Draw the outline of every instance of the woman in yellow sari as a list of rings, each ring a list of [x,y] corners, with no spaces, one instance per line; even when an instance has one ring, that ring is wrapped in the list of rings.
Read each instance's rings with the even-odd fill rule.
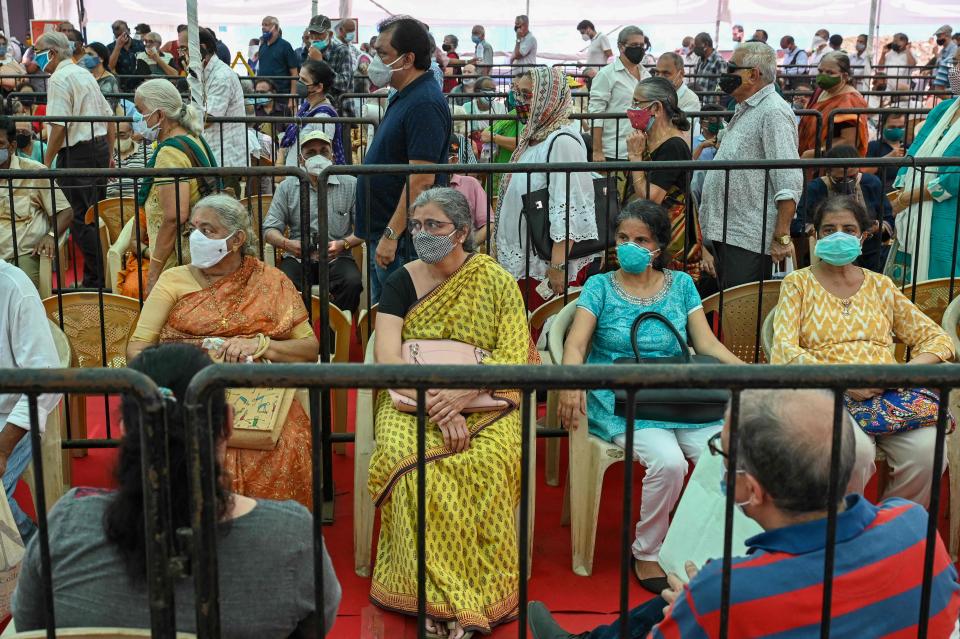
[[[521,432],[518,391],[493,391],[492,396],[505,400],[502,408],[478,412],[466,412],[481,390],[429,390],[426,399],[426,556],[428,636],[461,639],[515,618],[518,613],[518,552],[514,513],[519,502]],[[472,253],[472,220],[466,198],[451,188],[426,190],[413,204],[407,228],[420,259],[405,265],[386,280],[377,316],[375,354],[378,363],[403,363],[403,343],[412,340],[454,340],[483,350],[481,364],[524,364],[538,361],[530,341],[523,301],[515,279],[488,255]],[[381,527],[370,599],[380,607],[405,614],[417,614],[417,528],[416,414],[398,411],[390,394],[381,391],[376,405],[376,447],[370,464],[369,489],[381,513]],[[397,391],[414,398],[414,391]]]
[[[213,358],[231,362],[267,361],[280,362],[316,362],[319,348],[301,297],[289,279],[280,271],[257,260],[251,243],[250,217],[245,207],[229,195],[217,194],[202,199],[195,206],[190,217],[191,264],[164,270],[144,304],[137,326],[127,346],[128,362],[148,346],[156,343],[181,342],[202,346],[208,338],[219,338],[207,346]],[[249,497],[296,501],[312,509],[310,421],[299,402],[293,400],[285,417],[279,416],[284,424],[275,448],[269,451],[228,447],[225,466],[232,478],[232,491]]]

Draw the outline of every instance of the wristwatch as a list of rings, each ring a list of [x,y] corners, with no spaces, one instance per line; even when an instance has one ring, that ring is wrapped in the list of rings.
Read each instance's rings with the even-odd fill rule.
[[[775,238],[776,242],[784,246],[789,246],[792,242],[791,236],[788,234],[784,234],[786,235],[779,236]]]
[[[389,240],[398,241],[402,234],[395,232],[390,226],[386,226],[383,232],[383,237]]]

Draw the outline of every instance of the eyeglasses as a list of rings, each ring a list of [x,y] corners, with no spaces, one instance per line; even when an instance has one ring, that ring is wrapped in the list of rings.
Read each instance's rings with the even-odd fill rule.
[[[757,68],[756,66],[741,66],[731,62],[727,66],[727,73],[735,73],[739,71],[750,70]]]
[[[722,432],[718,432],[707,441],[708,449],[712,455],[723,457],[725,459],[729,459],[728,454],[722,449]]]
[[[448,222],[431,219],[427,219],[422,222],[418,220],[412,219],[407,222],[407,229],[408,233],[413,234],[418,232],[424,227],[430,234],[438,234],[444,227],[453,225],[453,222]]]
[[[632,101],[632,109],[643,109],[652,105],[656,102],[654,101],[635,100]]]

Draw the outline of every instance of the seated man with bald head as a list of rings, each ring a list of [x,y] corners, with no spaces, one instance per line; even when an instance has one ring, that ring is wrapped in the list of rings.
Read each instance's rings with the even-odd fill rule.
[[[711,454],[723,456],[726,472],[735,472],[733,500],[738,508],[765,530],[747,540],[748,556],[732,558],[728,637],[819,637],[829,496],[834,400],[832,393],[814,390],[755,390],[741,393],[735,469],[730,469],[730,419],[709,444]],[[837,506],[831,634],[838,637],[916,636],[920,612],[922,572],[928,514],[914,502],[893,498],[875,506],[858,494],[843,496],[840,490]],[[671,590],[629,612],[630,637],[719,637],[722,560],[712,560],[699,570],[687,562],[688,585],[670,574]],[[928,633],[930,637],[959,637],[960,587],[955,569],[940,537],[935,537]],[[575,635],[561,629],[541,602],[530,602],[528,617],[534,639],[620,638],[620,622]],[[855,425],[847,412],[842,415],[837,486],[847,486],[855,467]]]

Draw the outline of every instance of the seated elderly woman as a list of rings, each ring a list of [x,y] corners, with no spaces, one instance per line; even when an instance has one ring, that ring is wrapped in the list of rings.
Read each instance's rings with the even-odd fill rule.
[[[431,390],[427,393],[426,457],[427,485],[426,557],[428,630],[436,636],[460,639],[515,618],[518,614],[518,554],[514,512],[520,497],[520,436],[519,391]],[[422,193],[413,203],[407,228],[419,258],[393,273],[385,283],[376,320],[375,354],[377,363],[400,364],[417,344],[428,364],[431,342],[450,348],[460,342],[476,364],[525,364],[537,358],[531,344],[522,297],[513,277],[489,256],[472,252],[472,220],[466,198],[452,188],[435,188]],[[412,391],[380,392],[376,407],[377,446],[370,462],[369,489],[381,512],[381,527],[371,593],[372,602],[386,609],[413,615],[418,609],[416,572],[417,478],[415,465],[417,421]]]
[[[147,547],[139,402],[124,395],[121,405],[125,431],[119,450],[116,491],[74,487],[49,512],[49,543],[57,627],[102,627],[147,628],[150,624],[150,604],[146,579]],[[216,513],[220,516],[217,539],[221,617],[223,636],[252,639],[315,636],[316,619],[311,514],[301,505],[287,501],[255,500],[229,491],[224,480],[225,443],[233,429],[222,391],[211,393],[209,421],[201,426],[212,431],[217,453],[214,463]],[[212,361],[200,348],[182,344],[167,344],[148,348],[130,362],[130,367],[152,379],[167,397],[166,430],[169,449],[170,513],[172,529],[190,528],[191,495],[186,417],[183,402],[189,381]],[[13,602],[15,626],[19,632],[47,627],[45,613],[40,544],[36,535],[26,549]],[[196,632],[192,577],[174,580],[177,631]],[[324,609],[325,631],[332,627],[342,593],[325,547],[323,551]]]
[[[864,207],[851,196],[835,196],[825,201],[815,213],[813,221],[817,239],[815,253],[822,261],[790,274],[784,279],[775,313],[771,363],[777,364],[894,364],[893,337],[912,348],[911,364],[934,364],[954,359],[954,351],[949,336],[904,296],[891,279],[855,265],[870,222]],[[932,390],[865,388],[847,390],[846,405],[862,429],[857,430],[857,466],[849,491],[861,492],[874,471],[875,445],[885,452],[893,474],[881,498],[902,497],[925,506],[929,504],[936,432],[938,397]]]
[[[206,347],[215,358],[230,362],[268,361],[277,362],[317,362],[319,346],[300,295],[283,272],[258,260],[251,242],[254,237],[247,208],[227,194],[207,195],[194,206],[190,219],[191,264],[165,270],[144,305],[138,323],[127,347],[128,361],[150,345],[160,342],[181,342]],[[234,491],[247,496],[276,499],[294,499],[311,509],[311,443],[309,419],[298,401],[292,401],[286,414],[275,416],[284,425],[274,450],[228,447],[224,464],[232,477]],[[282,411],[286,402],[278,402],[277,409]]]
[[[635,200],[619,215],[616,236],[619,270],[588,278],[578,300],[576,314],[565,341],[563,365],[609,364],[621,357],[634,357],[631,332],[634,321],[641,313],[653,311],[665,317],[685,339],[689,337],[697,354],[713,356],[725,363],[743,363],[718,341],[708,325],[694,282],[687,273],[664,268],[670,261],[671,224],[666,209],[648,200]],[[668,526],[670,514],[680,496],[688,466],[686,458],[696,462],[711,436],[720,431],[722,420],[711,423],[673,423],[637,419],[634,424],[634,457],[647,468],[642,485],[641,510],[633,548],[635,573],[642,586],[657,594],[668,587],[665,574],[657,560]],[[560,394],[560,417],[565,428],[576,429],[581,414],[587,415],[590,433],[620,446],[625,444],[626,420],[615,414],[613,390],[567,391]],[[679,354],[679,344],[667,326],[651,321],[638,328],[638,346],[641,357],[661,357]]]

